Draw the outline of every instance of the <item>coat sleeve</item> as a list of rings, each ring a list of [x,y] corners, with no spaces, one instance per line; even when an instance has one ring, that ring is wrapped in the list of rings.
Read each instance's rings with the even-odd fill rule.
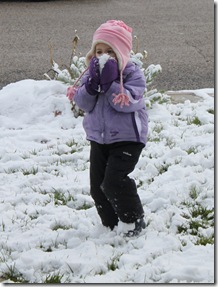
[[[85,83],[87,80],[89,76],[89,72],[85,73],[81,80],[81,86],[80,86],[75,94],[74,99],[74,101],[80,109],[81,109],[85,112],[91,112],[95,106],[98,96],[99,95],[90,95],[87,91],[85,87]]]
[[[145,107],[144,97],[144,93],[146,86],[146,81],[143,72],[136,66],[134,71],[132,71],[129,75],[128,74],[124,80],[124,93],[128,96],[129,100],[129,106],[124,105],[126,106],[121,107],[120,104],[114,104],[113,101],[114,97],[113,94],[118,95],[120,92],[120,83],[116,82],[113,82],[106,94],[106,95],[111,106],[117,111],[126,113],[133,112],[134,112],[141,109]]]

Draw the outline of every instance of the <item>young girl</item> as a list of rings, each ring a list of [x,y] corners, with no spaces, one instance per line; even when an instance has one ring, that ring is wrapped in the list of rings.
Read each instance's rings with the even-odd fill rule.
[[[137,163],[142,150],[146,144],[147,128],[147,115],[143,95],[145,88],[145,78],[139,67],[130,60],[130,54],[132,47],[132,29],[122,21],[110,20],[103,24],[95,31],[91,49],[86,56],[86,63],[88,67],[81,80],[81,86],[77,88],[73,86],[69,87],[67,94],[69,99],[74,101],[85,113],[83,125],[91,145],[90,158],[90,191],[103,225],[112,229],[117,225],[119,220],[125,223],[134,223],[134,227],[125,234],[128,236],[134,236],[139,234],[145,226],[144,213],[142,205],[136,187],[135,181],[128,176],[134,169]]]

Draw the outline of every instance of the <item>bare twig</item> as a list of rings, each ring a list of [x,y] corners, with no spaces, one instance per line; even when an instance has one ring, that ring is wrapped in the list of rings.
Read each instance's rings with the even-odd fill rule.
[[[72,52],[70,60],[70,67],[72,62],[73,57],[76,53],[76,49],[78,44],[79,38],[79,36],[77,34],[77,30],[75,30],[75,34],[74,38],[72,42]]]
[[[134,38],[136,41],[136,45],[134,53],[137,54],[139,50],[139,40],[136,34],[134,37]]]

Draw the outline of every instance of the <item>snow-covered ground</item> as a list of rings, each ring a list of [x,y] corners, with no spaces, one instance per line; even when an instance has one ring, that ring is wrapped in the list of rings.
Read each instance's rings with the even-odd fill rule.
[[[112,231],[102,226],[89,193],[89,144],[86,140],[82,124],[82,117],[74,118],[71,109],[71,105],[66,97],[66,85],[56,81],[45,81],[25,80],[5,86],[0,92],[0,277],[5,282],[54,283],[59,281],[63,283],[214,283],[213,213],[214,199],[214,98],[208,95],[214,89],[201,89],[193,92],[202,99],[196,103],[188,101],[176,104],[170,103],[155,103],[148,109],[149,117],[149,140],[132,175],[136,180],[140,196],[144,207],[147,226],[138,238],[126,239],[122,233],[128,226],[120,223],[116,230]]]

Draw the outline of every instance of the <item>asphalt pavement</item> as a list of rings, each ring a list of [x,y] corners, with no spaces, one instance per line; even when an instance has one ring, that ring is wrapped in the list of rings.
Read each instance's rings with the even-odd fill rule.
[[[52,47],[54,60],[61,65],[69,64],[75,30],[77,30],[80,38],[77,51],[84,55],[89,51],[94,31],[105,21],[111,19],[121,19],[133,28],[133,34],[139,38],[139,51],[147,50],[148,56],[145,66],[152,64],[161,64],[162,72],[156,79],[153,84],[159,91],[208,88],[214,88],[214,2],[210,0],[89,0],[13,1],[0,1],[0,88],[10,83],[25,79],[34,79],[38,80],[45,79],[43,74],[51,68],[50,59],[50,44]]]

